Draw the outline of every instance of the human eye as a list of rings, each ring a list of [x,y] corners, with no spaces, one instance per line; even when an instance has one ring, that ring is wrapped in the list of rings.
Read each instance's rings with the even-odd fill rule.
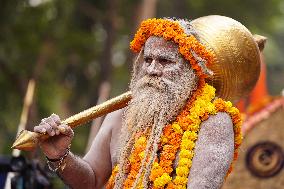
[[[152,64],[153,59],[150,57],[144,57],[144,60],[145,62],[150,64],[151,62]]]
[[[159,63],[164,66],[169,64],[173,63],[173,61],[167,58],[159,58]]]

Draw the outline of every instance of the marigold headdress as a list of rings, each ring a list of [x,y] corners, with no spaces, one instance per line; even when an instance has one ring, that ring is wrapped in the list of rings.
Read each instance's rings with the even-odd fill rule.
[[[216,89],[217,96],[226,100],[235,101],[249,93],[254,86],[258,78],[260,70],[260,58],[258,46],[249,30],[239,22],[227,17],[214,15],[199,18],[190,22],[190,24],[197,33],[199,41],[192,35],[187,35],[181,26],[178,21],[167,19],[149,19],[141,23],[141,25],[130,45],[131,49],[135,52],[139,52],[146,41],[151,36],[163,37],[164,39],[173,41],[179,45],[179,51],[190,63],[193,68],[201,79],[206,79],[207,83],[213,85]],[[206,62],[206,66],[208,69],[213,71],[213,77],[209,75],[199,62],[198,58],[201,60]]]
[[[130,44],[130,48],[135,52],[139,52],[146,41],[150,36],[154,36],[163,37],[164,39],[174,41],[179,47],[179,52],[183,55],[186,60],[188,60],[192,67],[196,72],[199,78],[204,78],[208,77],[209,73],[208,69],[204,68],[205,67],[198,63],[201,61],[206,62],[206,65],[210,65],[213,61],[214,57],[214,53],[203,45],[192,35],[187,35],[184,30],[180,25],[178,21],[167,19],[160,19],[152,18],[154,19],[149,19],[142,22],[140,27],[137,32],[133,40]]]

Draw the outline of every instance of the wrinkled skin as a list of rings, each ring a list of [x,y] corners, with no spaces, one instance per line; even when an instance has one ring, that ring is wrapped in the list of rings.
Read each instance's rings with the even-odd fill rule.
[[[233,158],[234,146],[234,136],[232,122],[227,113],[219,113],[214,116],[210,116],[208,120],[202,123],[196,146],[195,154],[188,182],[188,188],[194,189],[213,188],[220,188],[223,182],[227,171]],[[108,115],[101,127],[88,153],[82,159],[70,153],[66,158],[66,166],[64,170],[58,172],[64,183],[72,188],[101,188],[107,181],[111,173],[112,167],[118,162],[118,147],[122,124],[122,118],[123,110],[119,110]],[[136,72],[140,72],[150,76],[161,77],[169,79],[176,74],[181,74],[184,68],[183,62],[177,63],[180,56],[178,53],[177,47],[162,39],[160,40],[146,41],[143,55],[144,61],[137,68]],[[40,146],[44,154],[51,159],[57,159],[64,155],[73,138],[74,134],[71,128],[66,125],[62,125],[59,117],[54,114],[43,120],[38,126],[34,127],[34,131],[40,133],[46,133],[50,135],[50,139],[42,142]],[[54,166],[58,165],[54,162]]]

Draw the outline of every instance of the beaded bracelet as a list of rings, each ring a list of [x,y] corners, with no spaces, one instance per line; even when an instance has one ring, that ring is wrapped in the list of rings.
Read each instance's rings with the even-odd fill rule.
[[[46,156],[47,163],[48,167],[51,171],[56,172],[59,170],[57,169],[61,169],[61,171],[63,171],[65,167],[66,164],[63,165],[63,163],[65,159],[68,155],[70,153],[70,149],[71,145],[70,144],[66,150],[65,154],[58,159],[50,159]],[[52,167],[51,162],[58,162],[58,165],[54,168]]]

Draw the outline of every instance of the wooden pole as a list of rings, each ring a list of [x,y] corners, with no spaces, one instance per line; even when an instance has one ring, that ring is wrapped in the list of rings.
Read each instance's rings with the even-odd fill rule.
[[[29,111],[33,101],[35,85],[35,81],[34,79],[30,79],[28,85],[25,96],[24,100],[23,107],[21,114],[20,121],[18,126],[17,135],[15,136],[18,136],[20,132],[26,128],[26,126],[29,114]],[[11,189],[11,180],[15,175],[15,173],[11,172],[9,172],[7,176],[4,189]],[[13,157],[17,157],[20,156],[21,151],[18,149],[13,149],[12,154]]]

